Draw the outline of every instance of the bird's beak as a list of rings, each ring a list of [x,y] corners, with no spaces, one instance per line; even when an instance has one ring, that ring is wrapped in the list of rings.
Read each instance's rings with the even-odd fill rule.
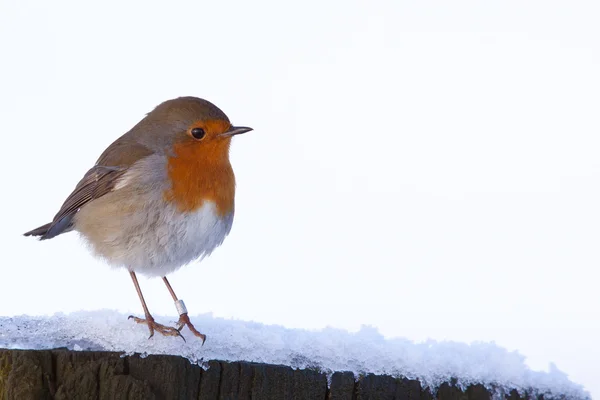
[[[247,127],[241,127],[231,126],[229,130],[221,134],[220,136],[225,137],[230,137],[236,135],[242,134],[253,130],[253,128]]]

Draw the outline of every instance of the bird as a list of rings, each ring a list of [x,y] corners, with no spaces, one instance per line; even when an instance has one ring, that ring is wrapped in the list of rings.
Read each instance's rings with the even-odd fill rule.
[[[222,244],[232,228],[235,208],[235,175],[229,159],[229,153],[232,137],[252,131],[250,127],[232,125],[226,114],[214,104],[198,97],[186,96],[164,101],[149,112],[132,128],[109,145],[77,184],[50,222],[23,234],[47,240],[72,231],[78,232],[93,254],[113,267],[126,269],[129,273],[143,308],[145,319],[130,315],[135,322],[148,325],[151,339],[156,331],[165,336],[178,336],[184,338],[181,331],[185,325],[204,344],[206,336],[198,331],[191,322],[183,300],[178,298],[166,276],[191,262],[205,258]],[[166,326],[155,321],[146,304],[136,274],[162,278],[175,304],[180,317],[175,327]]]

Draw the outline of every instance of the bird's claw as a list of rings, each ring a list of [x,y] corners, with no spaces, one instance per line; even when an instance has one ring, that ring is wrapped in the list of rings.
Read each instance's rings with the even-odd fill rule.
[[[164,325],[157,323],[151,315],[146,315],[145,319],[140,318],[130,315],[127,319],[133,319],[137,323],[142,323],[147,325],[149,329],[150,333],[149,340],[154,336],[154,332],[157,331],[164,336],[177,336],[181,337],[184,341],[186,341],[182,334],[181,334],[180,330],[172,327],[168,327]]]
[[[182,313],[177,324],[178,326],[177,331],[179,331],[180,332],[183,327],[187,325],[190,331],[196,336],[202,339],[202,346],[203,346],[206,340],[206,335],[203,334],[198,331],[191,322],[187,313]]]

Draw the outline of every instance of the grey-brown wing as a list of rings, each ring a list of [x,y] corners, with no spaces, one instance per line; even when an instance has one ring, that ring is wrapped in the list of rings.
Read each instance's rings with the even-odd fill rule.
[[[110,167],[97,165],[88,171],[83,178],[77,185],[75,189],[64,202],[61,208],[52,221],[58,221],[77,212],[83,205],[92,200],[100,197],[112,191],[116,183],[118,178],[122,176],[127,168],[119,167]]]
[[[54,218],[52,222],[25,233],[24,236],[40,236],[40,239],[49,239],[72,229],[72,219],[79,209],[87,203],[104,195],[113,190],[118,180],[132,164],[153,153],[150,149],[132,139],[131,132],[128,132],[110,145],[102,154],[94,167],[89,170],[79,182],[74,190],[67,198]]]
[[[41,239],[50,239],[62,233],[69,232],[72,228],[72,218],[79,210],[85,204],[106,194],[113,190],[118,180],[125,172],[127,168],[121,167],[115,167],[96,165],[87,172],[77,185],[73,192],[67,198],[54,218],[52,222],[29,232],[25,233],[25,236],[41,236]]]

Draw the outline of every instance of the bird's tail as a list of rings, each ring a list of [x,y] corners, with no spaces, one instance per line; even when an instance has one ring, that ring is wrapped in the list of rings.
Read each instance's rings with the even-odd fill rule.
[[[52,224],[53,223],[48,223],[44,225],[25,233],[24,232],[24,236],[43,236],[39,239],[41,240],[45,239],[44,235],[45,236],[49,230]]]

